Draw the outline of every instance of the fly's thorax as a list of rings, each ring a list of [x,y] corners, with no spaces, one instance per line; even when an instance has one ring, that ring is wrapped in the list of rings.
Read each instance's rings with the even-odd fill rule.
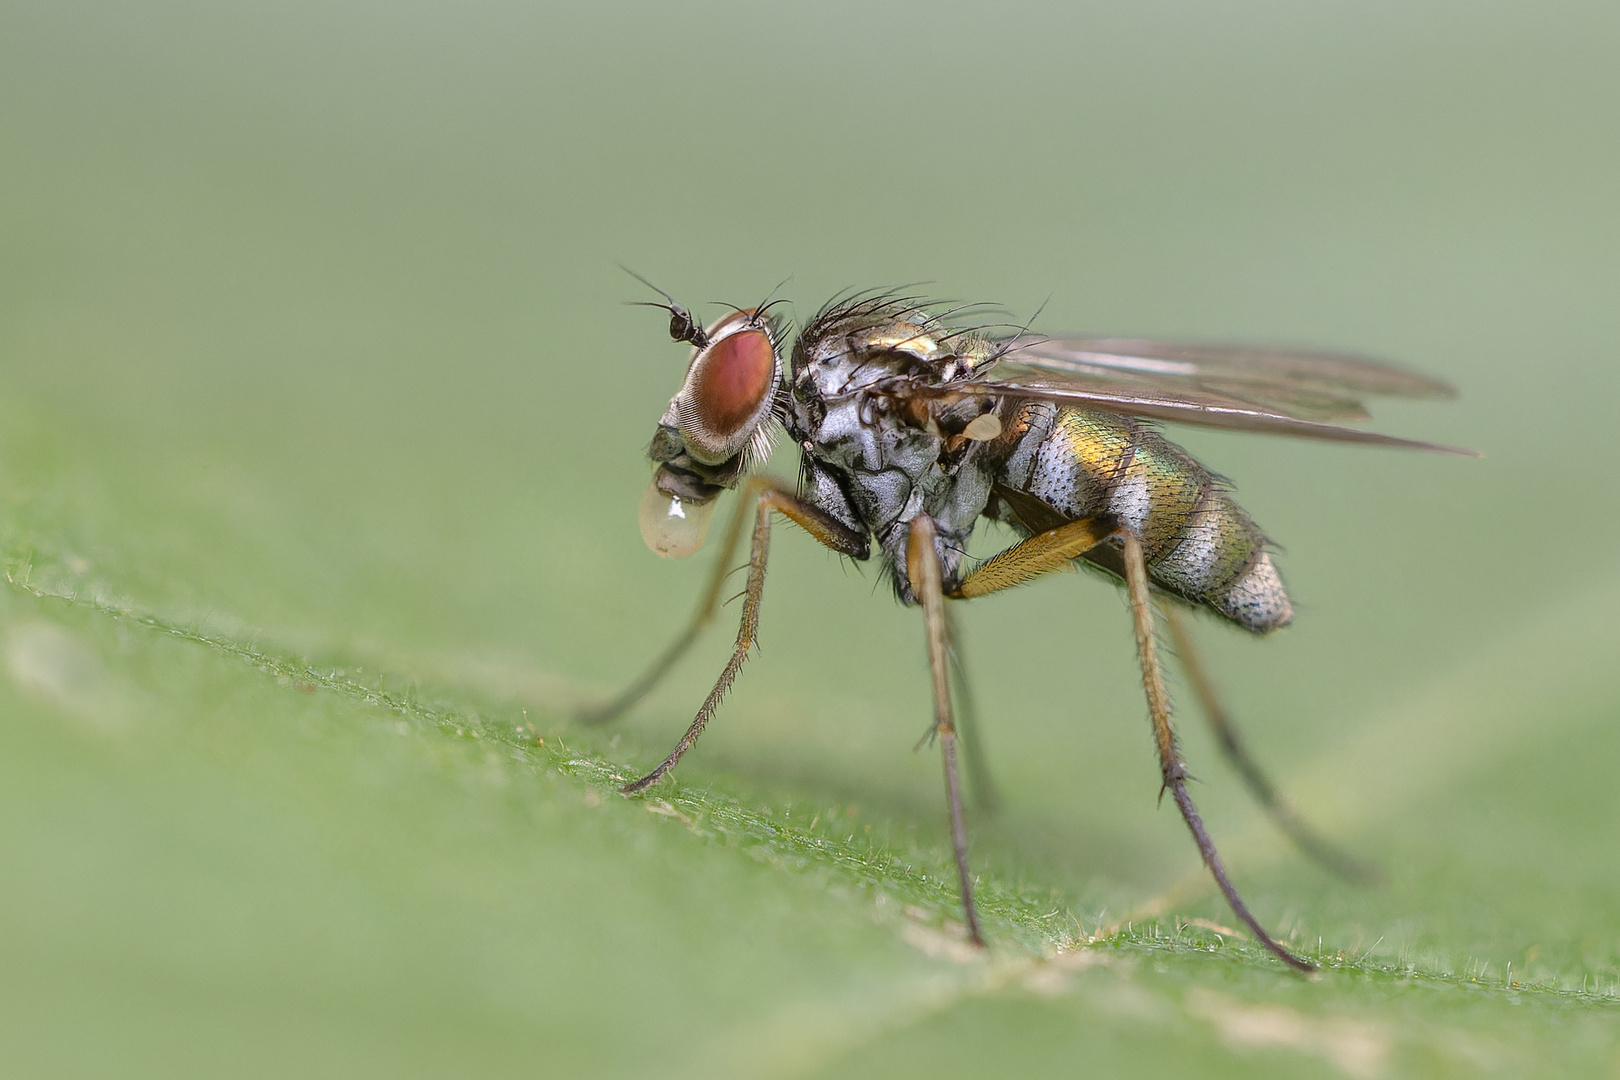
[[[875,304],[830,305],[809,322],[799,336],[793,353],[789,427],[807,456],[844,477],[850,503],[868,529],[880,534],[909,512],[929,471],[936,468],[943,446],[940,435],[916,417],[892,391],[911,378],[930,379],[930,366],[942,355],[938,342],[921,327]]]
[[[863,395],[903,393],[908,384],[933,389],[970,376],[993,358],[990,344],[975,335],[951,328],[939,317],[909,298],[880,295],[858,296],[829,303],[806,324],[793,350],[791,393],[795,417],[813,436],[827,410],[841,400]]]
[[[897,593],[904,602],[913,602],[906,574],[906,541],[912,521],[923,512],[935,520],[939,554],[948,581],[953,581],[968,538],[989,497],[991,477],[985,445],[1002,433],[995,400],[949,393],[952,384],[966,381],[991,358],[990,346],[974,335],[956,331],[907,298],[859,297],[833,303],[812,318],[801,333],[793,353],[789,428],[817,469],[838,477],[837,493],[827,490],[824,497],[842,499],[884,550]]]
[[[816,464],[806,472],[818,480],[811,497],[845,505],[884,550],[897,594],[904,603],[914,602],[906,572],[906,547],[911,521],[923,512],[935,521],[938,553],[947,582],[954,582],[965,546],[990,496],[993,469],[985,442],[945,431],[926,413],[921,422],[905,402],[890,397],[838,398],[827,408],[812,437],[802,444],[806,458]],[[957,419],[958,430],[972,422]]]
[[[772,432],[771,422],[782,384],[782,366],[777,352],[776,327],[757,309],[735,311],[701,332],[692,326],[683,309],[672,308],[671,335],[694,344],[684,382],[663,415],[647,452],[658,468],[640,504],[639,519],[644,539],[655,552],[670,557],[686,557],[701,548],[718,495],[768,456]]]
[[[1073,409],[1040,402],[1025,402],[1013,407],[1002,438],[1013,440],[995,481],[1001,489],[1015,494],[1007,500],[1012,515],[1029,531],[1040,531],[1066,521],[1107,514],[1141,538],[1151,580],[1161,590],[1210,609],[1251,631],[1264,632],[1288,623],[1293,609],[1267,549],[1267,538],[1229,492],[1228,486],[1175,444],[1144,423],[1121,415]],[[1118,574],[1117,547],[1103,547],[1086,560]]]

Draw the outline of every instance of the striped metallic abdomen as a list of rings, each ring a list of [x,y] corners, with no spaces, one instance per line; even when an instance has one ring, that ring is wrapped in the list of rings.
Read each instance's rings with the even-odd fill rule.
[[[1002,437],[1013,444],[996,480],[1015,516],[1033,532],[1067,521],[1108,513],[1141,537],[1150,578],[1159,589],[1213,611],[1252,632],[1263,633],[1289,623],[1292,607],[1266,548],[1266,537],[1218,479],[1151,427],[1127,417],[1028,401],[1016,404]],[[1085,557],[1087,561],[1119,574],[1118,547],[1105,547]]]

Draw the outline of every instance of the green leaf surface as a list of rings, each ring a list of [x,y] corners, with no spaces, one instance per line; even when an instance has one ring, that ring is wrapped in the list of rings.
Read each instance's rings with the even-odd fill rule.
[[[1531,10],[1241,4],[1007,9],[654,7],[417,9],[292,3],[240,6],[13,4],[0,37],[0,1017],[0,1074],[22,1076],[1476,1076],[1620,1076],[1620,576],[1613,403],[1620,395],[1620,222],[1614,212],[1620,24],[1602,4]],[[1045,329],[1288,341],[1393,355],[1459,383],[1462,401],[1380,409],[1381,429],[1483,448],[1483,462],[1178,431],[1279,540],[1298,621],[1265,641],[1199,624],[1214,673],[1258,754],[1307,817],[1388,874],[1383,888],[1349,887],[1295,853],[1250,804],[1190,707],[1181,721],[1200,805],[1259,917],[1323,969],[1301,979],[1236,930],[1158,784],[1123,601],[1106,582],[1064,574],[960,611],[998,809],[969,808],[988,951],[964,944],[936,754],[911,750],[930,720],[920,618],[891,602],[875,568],[842,563],[787,527],[774,540],[761,651],[675,778],[638,799],[616,791],[667,753],[720,667],[731,633],[720,625],[631,716],[599,729],[569,719],[631,678],[681,627],[708,567],[654,559],[634,527],[646,443],[682,364],[617,259],[689,302],[754,302],[787,273],[800,317],[840,287],[930,279],[942,296],[991,297]]]

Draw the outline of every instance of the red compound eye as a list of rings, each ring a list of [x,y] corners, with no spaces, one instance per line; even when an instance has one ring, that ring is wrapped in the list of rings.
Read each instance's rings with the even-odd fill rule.
[[[754,417],[772,386],[775,363],[774,351],[769,336],[761,330],[742,330],[726,336],[711,346],[693,375],[690,388],[692,401],[704,426],[715,435],[726,438],[738,432]]]

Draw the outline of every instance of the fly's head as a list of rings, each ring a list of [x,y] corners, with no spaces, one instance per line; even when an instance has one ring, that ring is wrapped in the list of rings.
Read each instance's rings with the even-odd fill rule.
[[[735,310],[706,328],[697,324],[686,310],[672,301],[654,305],[669,310],[671,339],[692,345],[692,355],[683,383],[659,423],[647,452],[658,468],[640,503],[639,520],[644,540],[653,551],[665,557],[684,558],[696,552],[703,543],[718,496],[768,456],[772,435],[771,420],[783,374],[777,344],[780,329],[769,316],[768,307]]]

